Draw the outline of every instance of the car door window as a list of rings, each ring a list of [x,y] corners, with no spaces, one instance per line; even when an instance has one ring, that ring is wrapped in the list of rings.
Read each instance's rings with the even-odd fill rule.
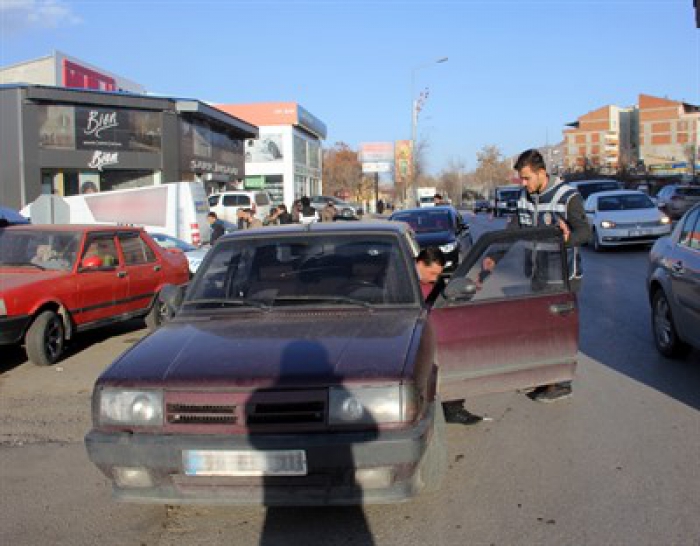
[[[91,235],[85,245],[85,250],[81,258],[81,264],[84,264],[88,258],[95,258],[93,268],[102,269],[115,267],[119,265],[119,256],[114,239],[113,234],[101,235]]]
[[[436,307],[461,305],[515,297],[524,297],[548,294],[564,293],[568,291],[566,268],[562,243],[560,234],[554,228],[534,228],[519,231],[530,236],[524,238],[510,237],[507,232],[490,238],[482,238],[466,259],[453,274],[449,283],[436,303]]]
[[[138,234],[120,234],[119,238],[126,265],[135,265],[144,264],[156,261],[156,257],[153,251],[141,238]]]
[[[700,249],[700,209],[695,209],[694,211],[688,214],[683,225],[679,239],[679,244],[694,249]]]

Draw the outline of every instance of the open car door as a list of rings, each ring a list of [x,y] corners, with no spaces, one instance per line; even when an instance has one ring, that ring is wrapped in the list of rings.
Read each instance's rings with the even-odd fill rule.
[[[514,390],[573,379],[578,348],[578,315],[576,297],[569,288],[566,254],[560,231],[552,227],[515,229],[488,233],[480,238],[443,288],[436,297],[429,319],[436,334],[439,370],[439,392],[444,401],[479,394]]]

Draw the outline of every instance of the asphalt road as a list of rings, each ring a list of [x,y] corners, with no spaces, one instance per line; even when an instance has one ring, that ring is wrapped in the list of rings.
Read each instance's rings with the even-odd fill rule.
[[[543,406],[517,393],[476,398],[468,402],[469,409],[493,419],[472,427],[448,426],[449,472],[441,491],[399,505],[319,509],[210,508],[125,505],[112,502],[108,483],[88,461],[81,441],[90,424],[90,390],[95,377],[118,354],[146,333],[139,321],[82,336],[67,360],[52,368],[38,368],[26,362],[22,349],[0,348],[0,544],[121,545],[343,545],[561,544],[621,545],[700,545],[700,353],[677,363],[657,355],[650,334],[649,309],[644,288],[647,248],[597,254],[584,250],[585,279],[581,295],[581,352],[573,399]],[[503,222],[483,215],[469,218],[476,231],[498,227]]]

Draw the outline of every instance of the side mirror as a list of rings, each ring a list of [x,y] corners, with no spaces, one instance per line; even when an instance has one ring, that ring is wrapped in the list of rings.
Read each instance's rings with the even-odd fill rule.
[[[466,301],[471,300],[477,291],[477,286],[474,281],[466,277],[456,278],[452,277],[444,291],[444,294],[447,299],[453,301]]]
[[[167,284],[162,287],[158,297],[162,303],[166,306],[170,317],[174,316],[181,306],[184,295],[186,289],[186,285],[179,285]]]

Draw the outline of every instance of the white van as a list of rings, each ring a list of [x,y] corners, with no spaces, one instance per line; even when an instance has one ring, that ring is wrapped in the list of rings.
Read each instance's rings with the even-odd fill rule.
[[[206,194],[202,182],[173,182],[139,188],[109,191],[65,197],[63,199],[70,209],[70,224],[108,224],[142,226],[148,231],[163,233],[183,240],[196,246],[209,241],[210,229],[207,219],[209,208]],[[31,217],[32,205],[27,208]]]
[[[272,201],[270,196],[267,191],[239,190],[234,190],[213,194],[208,197],[210,210],[217,214],[217,218],[233,223],[237,223],[237,211],[241,208],[249,208],[253,211],[253,215],[262,221],[265,217],[269,215],[272,205]]]

